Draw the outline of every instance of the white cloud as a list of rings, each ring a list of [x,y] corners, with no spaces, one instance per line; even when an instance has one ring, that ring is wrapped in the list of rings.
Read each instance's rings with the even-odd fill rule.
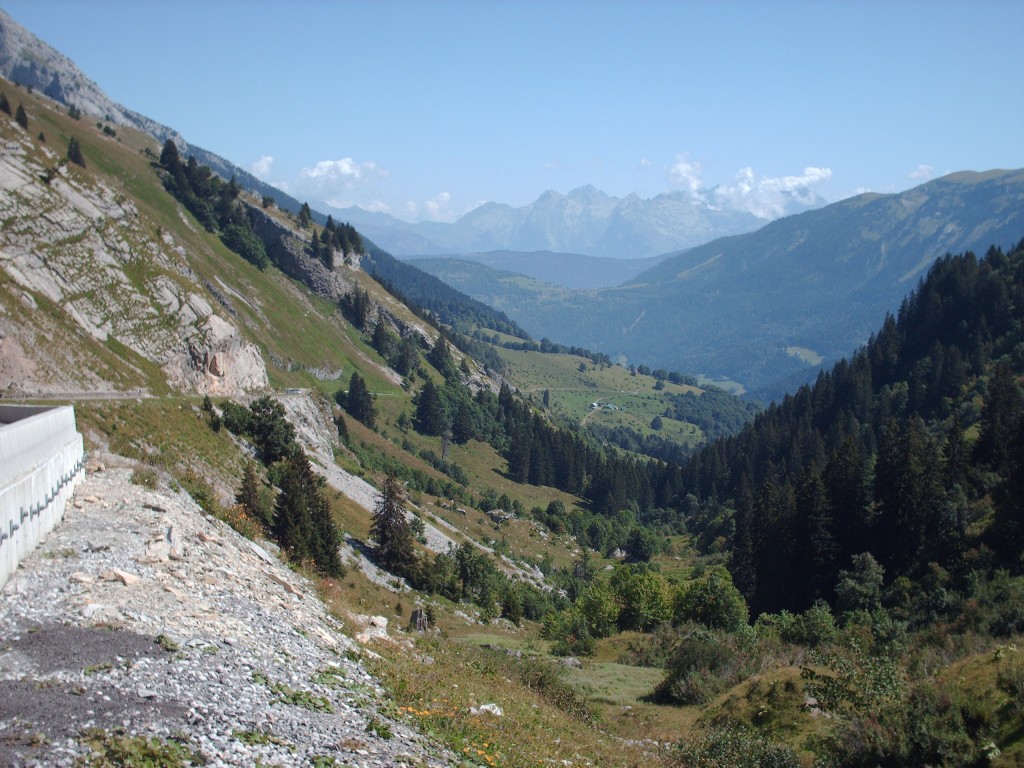
[[[641,158],[639,161],[638,166],[641,169],[649,169],[652,165],[651,161],[645,158]]]
[[[250,165],[250,170],[253,175],[262,180],[266,181],[274,161],[274,157],[267,155],[263,155],[256,161]]]
[[[422,202],[408,201],[402,206],[400,218],[410,221],[419,221],[424,220],[446,222],[451,222],[473,209],[483,204],[486,200],[473,203],[468,207],[460,211],[453,209],[451,194],[447,192],[441,192],[433,198]]]
[[[372,201],[365,203],[360,203],[358,207],[369,212],[382,213],[390,213],[390,206],[382,201]]]
[[[934,178],[934,167],[927,164],[919,164],[915,169],[908,174],[908,178],[912,180],[924,182]]]
[[[425,202],[423,207],[428,217],[432,220],[443,220],[451,216],[449,208],[451,200],[451,195],[447,192],[441,192],[434,198]]]
[[[314,185],[322,185],[326,187],[334,187],[341,186],[349,189],[378,179],[387,178],[389,172],[381,168],[371,161],[357,162],[349,157],[336,160],[324,160],[317,162],[312,168],[303,168],[299,175],[301,179]]]
[[[816,200],[812,188],[830,179],[833,172],[827,168],[807,167],[800,176],[766,177],[757,177],[751,167],[747,166],[739,171],[733,183],[720,185],[713,190],[714,198],[721,206],[751,213],[759,218],[772,219],[785,215],[792,202],[811,204]]]
[[[699,197],[703,184],[701,176],[702,170],[699,161],[691,161],[686,153],[676,155],[675,163],[668,168],[668,176],[670,181],[675,187],[686,190],[695,197]]]

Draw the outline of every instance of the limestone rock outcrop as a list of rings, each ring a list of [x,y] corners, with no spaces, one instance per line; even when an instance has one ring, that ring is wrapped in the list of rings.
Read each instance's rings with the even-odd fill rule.
[[[54,312],[65,312],[84,334],[99,342],[116,341],[164,370],[173,387],[201,393],[231,394],[267,387],[267,374],[258,348],[242,336],[238,328],[215,311],[192,271],[185,248],[141,214],[134,203],[87,172],[62,164],[57,154],[11,123],[0,137],[0,216],[6,224],[0,232],[0,267],[12,280],[0,305],[0,387],[17,387],[22,394],[118,388],[75,358],[80,345],[55,318]]]

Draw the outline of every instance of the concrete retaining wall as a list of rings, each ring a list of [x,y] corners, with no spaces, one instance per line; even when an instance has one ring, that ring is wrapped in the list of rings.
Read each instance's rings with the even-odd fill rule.
[[[0,405],[0,587],[7,582],[20,561],[36,547],[62,518],[75,487],[84,477],[85,454],[82,435],[77,432],[73,406],[37,407]]]

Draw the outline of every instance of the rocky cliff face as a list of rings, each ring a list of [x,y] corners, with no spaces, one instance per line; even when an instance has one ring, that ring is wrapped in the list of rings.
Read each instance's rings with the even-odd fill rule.
[[[308,242],[291,229],[283,225],[266,212],[255,206],[249,206],[249,217],[256,235],[261,239],[271,260],[286,274],[303,283],[318,295],[335,300],[350,290],[351,286],[338,272],[327,268],[323,262],[311,256],[307,250]]]
[[[117,388],[74,360],[75,340],[61,337],[53,311],[66,313],[83,333],[106,346],[117,342],[162,368],[173,387],[200,393],[227,394],[266,387],[269,381],[259,352],[229,321],[215,313],[191,271],[184,248],[140,213],[134,204],[89,173],[61,163],[58,155],[11,122],[3,121],[0,140],[0,265],[18,289],[4,281],[4,287],[20,295],[0,305],[0,388],[13,388],[27,394],[99,388]]]

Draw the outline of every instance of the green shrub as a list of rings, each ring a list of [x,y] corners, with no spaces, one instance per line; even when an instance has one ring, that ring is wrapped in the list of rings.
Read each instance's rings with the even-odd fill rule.
[[[736,725],[727,725],[714,728],[697,739],[681,742],[670,762],[671,766],[681,768],[799,768],[801,764],[798,755],[788,746],[774,742],[756,731]]]
[[[720,633],[693,626],[680,640],[673,651],[666,666],[666,678],[654,689],[653,698],[657,702],[687,705],[703,703],[725,688],[728,683],[724,674],[736,658],[735,640]]]

